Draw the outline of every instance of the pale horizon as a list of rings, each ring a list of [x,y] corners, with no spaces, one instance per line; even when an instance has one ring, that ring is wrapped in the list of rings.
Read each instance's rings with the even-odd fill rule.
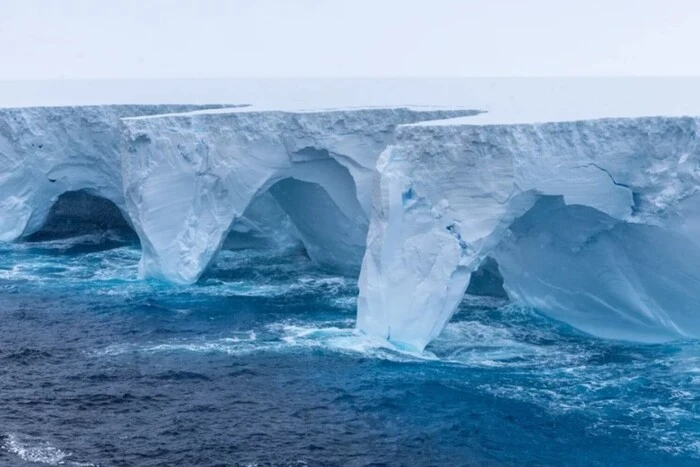
[[[691,0],[591,1],[579,3],[538,0],[523,2],[512,0],[359,1],[275,0],[246,1],[238,0],[124,0],[119,2],[10,0],[3,3],[0,19],[1,81],[30,80],[218,79],[319,78],[482,77],[486,78],[525,77],[700,77],[700,62],[694,49],[700,41],[700,3]]]

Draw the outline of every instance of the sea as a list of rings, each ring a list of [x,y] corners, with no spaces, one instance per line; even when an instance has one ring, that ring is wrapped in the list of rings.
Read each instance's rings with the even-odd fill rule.
[[[222,251],[211,269],[193,286],[177,286],[136,278],[140,247],[130,238],[103,232],[68,238],[0,245],[0,466],[273,466],[700,465],[700,343],[695,341],[645,345],[596,339],[500,298],[467,296],[441,336],[422,353],[410,353],[355,330],[357,278],[327,274],[313,265],[303,251],[250,250]]]

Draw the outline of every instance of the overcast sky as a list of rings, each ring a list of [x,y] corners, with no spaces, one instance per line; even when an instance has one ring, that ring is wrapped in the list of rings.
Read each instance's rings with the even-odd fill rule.
[[[239,0],[0,0],[0,79],[234,77],[363,76],[568,76],[613,75],[700,75],[700,0]]]

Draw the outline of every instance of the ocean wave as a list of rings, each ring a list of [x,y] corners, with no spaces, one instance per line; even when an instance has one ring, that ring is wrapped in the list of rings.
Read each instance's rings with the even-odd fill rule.
[[[402,362],[412,362],[425,361],[469,367],[518,366],[551,365],[555,363],[566,365],[585,360],[588,354],[577,349],[564,347],[560,348],[540,346],[522,341],[517,334],[503,325],[482,323],[477,321],[465,321],[450,323],[443,334],[426,351],[418,352],[375,336],[368,335],[354,328],[354,318],[344,320],[320,321],[283,320],[265,325],[263,329],[248,331],[225,337],[183,339],[179,338],[144,344],[115,344],[99,351],[94,355],[117,355],[136,352],[174,352],[183,351],[203,353],[217,352],[235,355],[274,351],[278,352],[308,350],[324,350]]]
[[[354,319],[332,322],[327,325],[305,324],[292,321],[284,321],[267,325],[259,333],[253,330],[216,338],[195,338],[187,339],[177,338],[156,342],[134,344],[128,343],[114,344],[92,352],[93,357],[112,357],[133,353],[166,353],[181,352],[204,353],[221,353],[233,356],[241,356],[253,353],[274,352],[293,352],[319,350],[404,362],[415,361],[436,360],[435,356],[428,352],[419,353],[400,348],[383,339],[367,335],[353,328]]]

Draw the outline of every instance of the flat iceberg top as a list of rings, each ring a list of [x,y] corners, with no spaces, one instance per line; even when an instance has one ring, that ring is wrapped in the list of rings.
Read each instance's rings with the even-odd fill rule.
[[[87,105],[82,104],[70,105],[28,106],[16,106],[0,107],[3,112],[27,113],[36,112],[52,112],[54,113],[83,111],[81,112],[97,111],[108,109],[122,115],[128,115],[132,114],[139,115],[161,114],[165,112],[170,113],[177,113],[188,112],[198,110],[229,108],[237,108],[249,106],[246,104],[222,104],[218,103],[210,104],[183,104],[163,103],[161,104],[123,104]]]
[[[512,114],[506,110],[494,111],[483,111],[469,117],[459,117],[437,120],[433,120],[403,125],[401,126],[442,127],[479,126],[501,126],[514,127],[528,125],[535,125],[551,123],[567,123],[606,120],[610,121],[619,120],[647,118],[671,118],[694,117],[700,116],[700,109],[691,109],[679,108],[675,110],[668,108],[664,110],[656,109],[652,106],[640,106],[634,109],[621,110],[599,109],[592,109],[576,112],[565,112],[556,117],[552,114],[545,111],[535,109],[535,111],[518,114]]]
[[[376,106],[318,109],[281,109],[271,106],[242,105],[233,107],[225,106],[183,111],[184,112],[172,112],[157,114],[149,114],[123,118],[122,120],[131,121],[165,118],[187,118],[213,116],[224,117],[228,115],[234,117],[238,115],[244,115],[248,117],[261,117],[301,115],[321,117],[345,114],[363,114],[367,116],[389,113],[399,111],[426,115],[429,119],[431,114],[440,121],[447,119],[451,120],[471,117],[485,111],[467,108],[431,106]]]
[[[479,109],[489,112],[475,118],[463,119],[464,124],[503,124],[582,120],[609,117],[672,116],[700,115],[700,77],[662,78],[620,77],[616,78],[448,78],[282,79],[157,80],[3,82],[0,88],[0,106],[44,106],[67,105],[187,102],[202,104],[214,102],[247,103],[257,110],[345,109],[363,107],[399,107],[428,106]]]

